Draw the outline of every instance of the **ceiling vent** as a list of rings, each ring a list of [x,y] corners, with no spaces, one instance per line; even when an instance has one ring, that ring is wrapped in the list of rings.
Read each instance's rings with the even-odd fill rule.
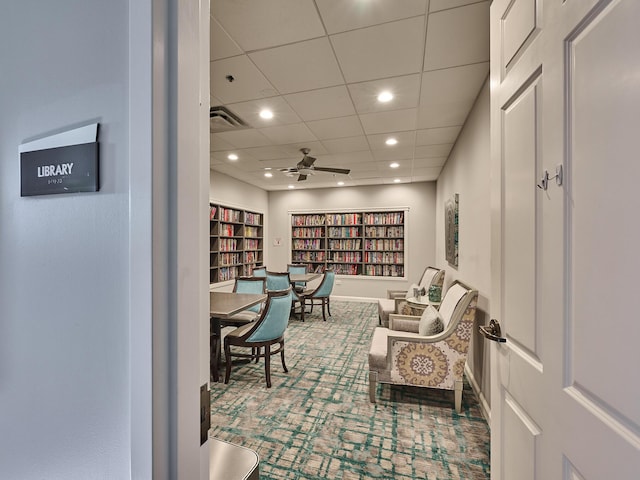
[[[248,125],[240,118],[225,107],[223,106],[215,106],[210,108],[210,132],[215,133],[248,128]]]

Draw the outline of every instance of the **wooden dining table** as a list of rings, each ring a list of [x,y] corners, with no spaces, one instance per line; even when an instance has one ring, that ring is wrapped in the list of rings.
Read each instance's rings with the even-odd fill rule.
[[[256,294],[212,291],[210,294],[210,328],[213,335],[213,340],[215,343],[211,345],[212,349],[210,363],[212,377],[215,382],[219,381],[219,371],[221,340],[221,321],[264,301],[268,298],[266,294]]]

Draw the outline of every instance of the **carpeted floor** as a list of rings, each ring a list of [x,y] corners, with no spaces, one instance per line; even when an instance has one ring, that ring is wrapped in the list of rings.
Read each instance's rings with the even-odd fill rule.
[[[489,428],[480,411],[476,398],[466,381],[463,396],[463,411],[460,416],[453,410],[453,393],[422,388],[378,385],[378,404],[370,404],[368,394],[368,351],[373,328],[378,324],[376,304],[333,301],[331,307],[333,316],[323,323],[320,309],[316,307],[304,323],[291,319],[286,336],[286,361],[289,373],[283,373],[279,356],[272,357],[272,389],[265,388],[264,363],[234,365],[229,384],[212,384],[212,436],[251,448],[260,455],[260,479],[291,479],[489,479]]]

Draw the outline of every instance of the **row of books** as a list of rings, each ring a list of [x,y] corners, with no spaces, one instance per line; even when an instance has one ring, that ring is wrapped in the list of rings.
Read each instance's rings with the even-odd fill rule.
[[[347,213],[343,214],[327,214],[326,219],[327,225],[357,225],[361,224],[361,214],[355,213]]]
[[[364,270],[364,274],[368,276],[381,276],[400,277],[404,276],[404,269],[403,265],[365,265]]]
[[[251,226],[245,226],[244,229],[244,236],[247,237],[258,237],[259,235],[259,227]]]
[[[245,212],[245,224],[257,225],[261,225],[261,221],[262,215],[257,213]]]
[[[236,265],[241,263],[241,253],[220,253],[218,256],[218,264],[222,266],[227,266]]]
[[[336,274],[347,275],[358,275],[359,273],[360,265],[348,264],[329,264],[327,267],[333,269]]]
[[[295,238],[309,238],[324,237],[324,228],[294,228],[291,235]]]
[[[376,239],[372,240],[368,239],[365,242],[365,250],[375,250],[398,251],[404,251],[404,241],[401,239]]]
[[[361,232],[360,228],[356,227],[328,227],[328,237],[333,238],[348,238],[359,237],[361,236]]]
[[[219,220],[229,222],[241,223],[241,211],[229,209],[228,208],[220,207]]]
[[[292,254],[292,259],[294,263],[315,262],[324,262],[326,257],[324,251],[316,251],[318,252],[310,251],[293,251]]]
[[[244,243],[245,250],[256,250],[260,249],[259,242],[261,241],[258,239],[246,239],[244,240],[245,244]]]
[[[310,226],[325,225],[325,215],[292,215],[292,226]]]
[[[404,264],[404,257],[403,253],[399,252],[365,252],[365,263],[373,263],[396,264]]]
[[[404,218],[403,212],[387,212],[383,213],[366,213],[364,216],[364,221],[365,225],[403,224]]]
[[[219,242],[219,246],[218,251],[222,252],[237,251],[238,249],[238,240],[236,239],[220,239]]]
[[[365,236],[368,237],[404,237],[404,227],[400,226],[396,227],[379,227],[369,226],[365,228]]]
[[[331,250],[360,250],[361,240],[359,239],[341,239],[339,240],[328,240],[328,248]]]
[[[336,262],[357,263],[361,262],[361,252],[343,252],[335,251],[331,253],[329,261]]]
[[[321,247],[321,240],[316,238],[317,239],[294,239],[292,247],[294,250],[319,250]]]

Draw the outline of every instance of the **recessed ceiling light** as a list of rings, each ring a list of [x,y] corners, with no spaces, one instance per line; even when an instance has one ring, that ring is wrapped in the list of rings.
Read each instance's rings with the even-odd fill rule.
[[[379,94],[377,98],[379,102],[384,103],[391,101],[394,98],[392,93],[389,91],[384,91]]]
[[[238,155],[231,153],[233,154],[229,154],[227,158],[232,161],[235,161],[239,159]]]
[[[396,178],[395,180],[394,178],[394,183],[399,183],[402,181],[398,178]]]
[[[340,186],[344,186],[345,182],[344,184],[344,181],[341,181],[337,182],[337,185]]]
[[[392,168],[397,168],[399,167],[399,163],[395,162],[394,162],[389,165],[391,169]]]
[[[274,115],[272,111],[268,109],[262,109],[259,114],[261,118],[265,119],[269,119],[273,118]]]
[[[271,172],[267,172],[263,175],[268,178],[274,177],[273,176],[273,174]]]
[[[293,185],[288,185],[289,190],[290,189],[294,189],[296,187]]]
[[[272,167],[264,167],[264,170],[268,170],[266,171],[271,170],[272,170]]]
[[[385,141],[386,145],[391,145],[389,146],[396,145],[398,143],[397,139],[392,137],[390,138],[389,138]]]

